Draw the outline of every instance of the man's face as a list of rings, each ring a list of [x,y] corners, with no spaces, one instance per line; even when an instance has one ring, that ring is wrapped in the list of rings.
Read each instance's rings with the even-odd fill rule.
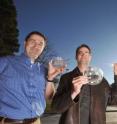
[[[78,64],[86,65],[90,65],[89,64],[91,60],[91,54],[89,50],[85,47],[81,47],[83,48],[80,48],[77,54],[77,55],[76,59]]]
[[[28,57],[32,59],[33,60],[34,60],[39,57],[43,50],[44,50],[45,44],[44,38],[36,34],[32,34],[34,35],[31,35],[27,41],[25,43],[25,49]]]

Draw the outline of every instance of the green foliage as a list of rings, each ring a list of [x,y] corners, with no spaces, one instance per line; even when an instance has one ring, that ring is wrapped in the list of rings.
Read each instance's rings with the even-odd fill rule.
[[[46,104],[46,108],[45,113],[52,113],[51,106],[51,101],[49,101],[47,100]]]
[[[16,13],[16,9],[14,5],[12,0],[0,0],[0,56],[12,55],[13,54],[16,52],[18,52],[19,48],[18,39],[17,40],[18,36],[18,32],[19,34],[17,27],[17,23],[16,18],[17,14]]]

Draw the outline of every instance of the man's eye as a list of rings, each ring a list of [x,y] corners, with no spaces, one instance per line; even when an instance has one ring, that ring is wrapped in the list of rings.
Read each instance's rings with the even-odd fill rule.
[[[89,52],[86,52],[86,54],[89,54]]]
[[[43,46],[43,43],[40,43],[37,45],[42,46]]]

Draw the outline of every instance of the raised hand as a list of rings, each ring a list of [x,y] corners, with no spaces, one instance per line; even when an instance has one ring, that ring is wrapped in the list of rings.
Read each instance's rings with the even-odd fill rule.
[[[80,76],[73,78],[72,82],[73,86],[73,90],[71,96],[73,100],[80,92],[81,88],[83,85],[88,83],[88,77],[84,76]]]
[[[52,65],[52,61],[50,61],[48,67],[48,78],[49,80],[53,80],[57,75],[63,73],[66,67],[66,65],[64,65],[60,67],[55,67]]]

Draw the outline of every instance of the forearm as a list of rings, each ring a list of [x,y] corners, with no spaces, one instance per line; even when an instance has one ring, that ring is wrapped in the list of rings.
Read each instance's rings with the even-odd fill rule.
[[[53,82],[47,82],[47,84],[45,92],[45,96],[47,100],[51,100],[53,97],[55,93],[55,87]]]
[[[52,74],[48,73],[48,76],[46,78],[47,83],[45,92],[45,96],[47,100],[51,100],[53,97],[55,93],[55,89],[54,80],[54,76]]]

